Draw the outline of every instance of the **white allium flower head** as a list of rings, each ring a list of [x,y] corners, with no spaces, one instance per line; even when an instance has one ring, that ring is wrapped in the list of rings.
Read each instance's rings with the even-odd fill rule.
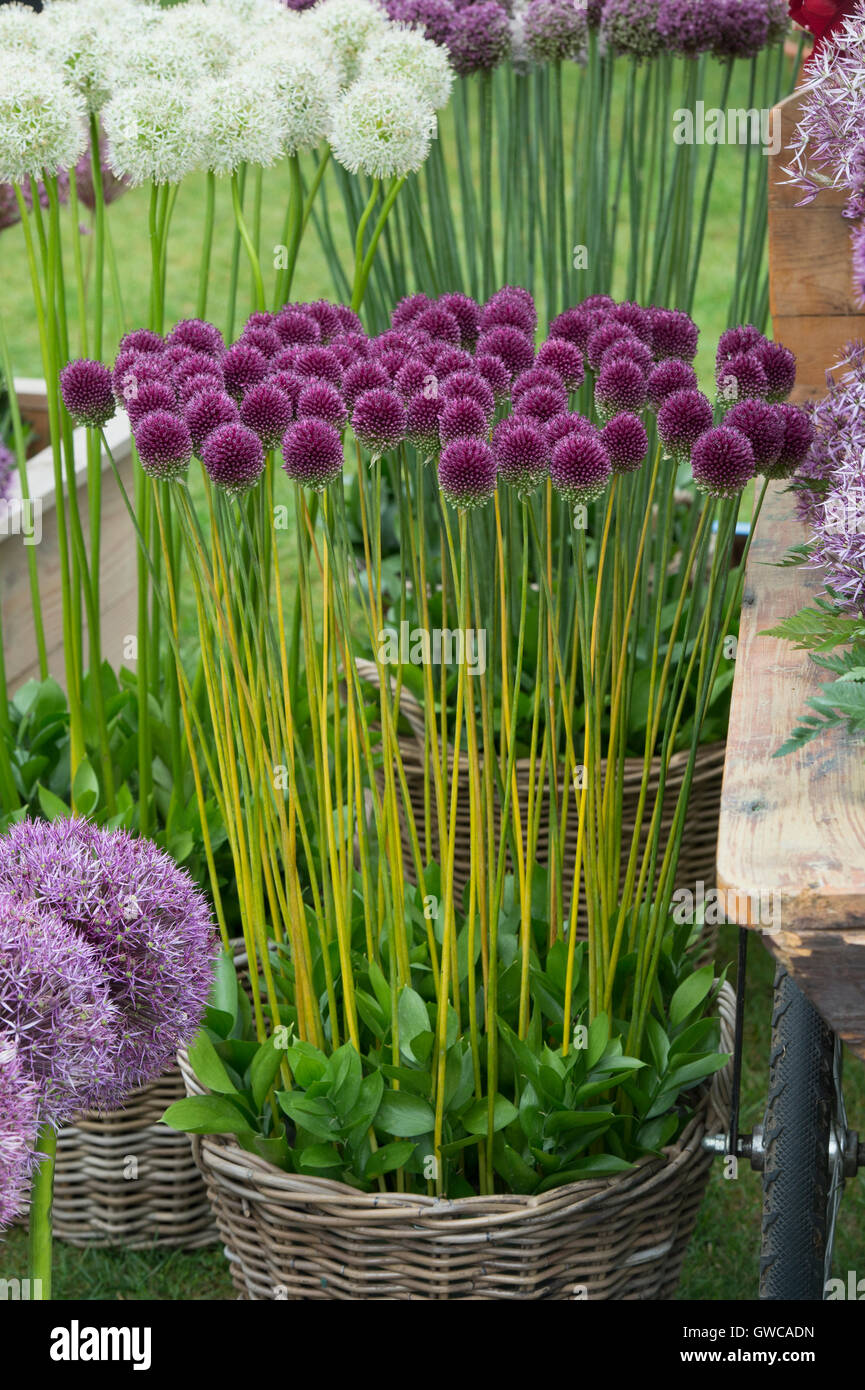
[[[278,46],[256,60],[255,66],[274,94],[278,105],[281,125],[282,153],[293,155],[300,150],[313,148],[329,135],[334,108],[340,96],[337,72],[323,62],[317,51],[299,45],[286,48]]]
[[[357,78],[361,56],[371,40],[386,29],[389,22],[383,9],[373,0],[322,0],[304,14],[308,25],[319,29],[321,33],[333,42],[342,70],[342,85],[347,86]]]
[[[75,166],[87,147],[86,108],[81,96],[65,83],[59,70],[48,63],[31,60],[26,64],[9,64],[0,70],[0,182],[20,182],[28,176],[39,177],[45,172],[52,175]]]
[[[109,165],[115,174],[137,184],[152,180],[158,183],[178,183],[202,162],[202,133],[205,123],[205,113],[197,91],[179,86],[176,82],[159,78],[152,78],[128,87],[117,89],[103,110],[102,119],[107,140]]]
[[[40,20],[45,30],[46,44],[53,60],[63,69],[66,79],[84,98],[90,111],[97,112],[110,95],[116,63],[116,52],[137,41],[141,11],[132,1],[109,4],[107,0],[54,0]]]
[[[201,74],[202,62],[199,48],[193,37],[168,20],[171,11],[160,11],[161,19],[146,24],[137,31],[133,42],[126,44],[111,44],[114,62],[111,78],[114,91],[154,79],[174,82],[183,89],[198,81]]]
[[[203,134],[203,166],[216,173],[225,174],[233,172],[244,162],[269,167],[281,157],[284,124],[279,101],[273,85],[257,64],[235,66],[229,76],[206,83],[202,88],[206,112]]]
[[[353,174],[360,172],[374,178],[402,177],[418,170],[427,158],[436,128],[436,115],[429,103],[418,97],[412,85],[394,78],[383,78],[358,81],[342,95],[334,111],[330,140],[335,159]]]
[[[46,37],[43,20],[31,7],[17,3],[0,6],[0,51],[3,55],[4,63],[8,61],[7,54],[31,54],[46,57]]]
[[[359,68],[359,80],[376,77],[395,78],[406,81],[413,86],[418,96],[425,100],[437,111],[446,106],[450,97],[454,76],[447,49],[426,38],[419,30],[391,23],[385,30],[373,36],[361,56]]]
[[[205,75],[223,76],[235,66],[239,54],[244,51],[249,41],[249,29],[235,12],[225,7],[208,4],[203,0],[187,0],[187,2],[165,12],[164,31],[196,54],[200,72]]]
[[[245,23],[268,18],[283,8],[281,0],[205,0],[209,7],[215,10],[225,10]]]

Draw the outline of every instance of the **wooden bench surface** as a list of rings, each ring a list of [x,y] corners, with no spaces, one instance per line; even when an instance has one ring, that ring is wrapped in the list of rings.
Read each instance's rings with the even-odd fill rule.
[[[718,885],[727,895],[727,918],[761,931],[763,942],[789,970],[826,1019],[857,1054],[865,1058],[865,741],[835,730],[823,734],[799,750],[780,758],[772,757],[798,723],[808,698],[829,675],[791,644],[762,634],[806,605],[824,590],[819,572],[801,566],[781,568],[776,563],[804,534],[795,514],[795,500],[784,484],[773,484],[767,496],[748,561],[725,766],[718,848]]]

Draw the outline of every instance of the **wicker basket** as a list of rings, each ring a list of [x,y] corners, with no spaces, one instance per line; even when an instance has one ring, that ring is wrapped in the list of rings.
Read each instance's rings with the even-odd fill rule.
[[[105,1113],[90,1111],[78,1116],[74,1124],[60,1131],[53,1203],[54,1236],[78,1246],[141,1249],[166,1246],[195,1248],[215,1242],[217,1237],[206,1192],[193,1157],[189,1137],[157,1123],[168,1106],[185,1095],[183,1079],[175,1068],[168,1075],[132,1093],[123,1109]]]
[[[392,1194],[364,1194],[332,1180],[287,1174],[223,1136],[193,1138],[193,1148],[206,1183],[240,1299],[302,1300],[513,1299],[665,1300],[673,1297],[708,1178],[711,1158],[701,1145],[708,1126],[725,1126],[729,1103],[729,1067],[716,1075],[679,1142],[660,1157],[647,1158],[619,1177],[574,1183],[535,1197],[508,1195],[447,1200]],[[721,997],[722,1048],[730,1050],[735,1004],[732,990],[725,985]],[[190,1095],[202,1090],[181,1056],[181,1065]]]
[[[707,889],[715,885],[717,838],[726,743],[718,742],[698,748],[675,885],[693,891],[700,881]],[[422,844],[425,819],[425,753],[423,709],[411,693],[403,688],[400,697],[400,711],[412,728],[412,735],[400,737],[400,751],[415,822]],[[469,759],[460,759],[460,785],[457,812],[454,884],[460,897],[471,875]],[[627,853],[636,820],[643,775],[643,759],[629,757],[624,764],[622,800],[624,853],[619,888],[624,886],[627,864]],[[689,756],[685,751],[672,756],[665,783],[661,827],[661,846],[672,826]],[[542,794],[536,862],[546,866],[549,856],[549,788],[546,782]],[[515,767],[522,824],[526,824],[531,773],[529,760],[517,760]],[[652,765],[641,838],[644,847],[660,774],[660,760],[655,758]],[[403,808],[400,802],[401,837],[404,869],[407,879],[414,882],[414,861]],[[564,865],[574,866],[577,841],[577,815],[570,813],[566,831]],[[358,672],[364,680],[377,684],[377,669],[373,662],[357,660]],[[718,929],[705,926],[701,938],[708,952],[713,953]],[[583,940],[588,933],[583,901],[578,912],[577,935]],[[434,846],[438,839],[438,820],[433,798],[430,833]],[[570,885],[566,880],[563,895],[565,913],[571,902]],[[500,808],[495,806],[496,840],[500,829]],[[559,784],[560,799],[564,789],[564,769]]]

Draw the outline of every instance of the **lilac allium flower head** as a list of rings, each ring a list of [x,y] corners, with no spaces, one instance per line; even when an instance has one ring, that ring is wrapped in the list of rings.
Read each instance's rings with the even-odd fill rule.
[[[289,305],[280,311],[274,319],[274,328],[284,346],[302,345],[307,346],[320,342],[321,338],[321,330],[316,320]]]
[[[270,379],[279,372],[289,371],[295,374],[295,365],[299,352],[303,350],[299,344],[294,346],[283,347],[278,354],[268,362],[268,371]]]
[[[342,385],[342,393],[348,409],[352,411],[357,400],[363,393],[379,388],[389,388],[390,380],[387,371],[376,361],[371,359],[358,362],[347,370]]]
[[[488,71],[496,67],[507,58],[511,47],[511,32],[507,11],[494,0],[482,0],[456,12],[447,40],[452,65],[458,76],[467,76],[475,72]]]
[[[649,374],[647,385],[648,406],[655,411],[659,410],[666,398],[677,391],[697,388],[697,374],[691,363],[671,358],[659,363]]]
[[[507,484],[514,487],[520,497],[525,499],[535,491],[548,472],[550,444],[543,428],[530,419],[511,417],[499,422],[493,434],[492,444],[498,475]]]
[[[789,396],[795,385],[796,375],[796,357],[791,351],[778,342],[766,342],[755,350],[766,374],[768,384],[767,399],[771,401],[783,401]]]
[[[410,27],[423,30],[427,37],[439,45],[446,46],[455,17],[455,7],[447,0],[387,0],[386,7],[391,20]]]
[[[802,408],[783,401],[770,407],[783,419],[784,429],[784,437],[779,456],[771,468],[763,470],[769,478],[789,478],[801,467],[809,453],[814,437],[814,428],[811,418]],[[858,458],[860,469],[862,456],[860,451]]]
[[[759,400],[752,399],[739,402],[726,415],[725,424],[741,431],[749,441],[752,447],[757,472],[769,474],[779,459],[784,442],[785,426],[783,416],[767,403]]]
[[[629,56],[638,62],[655,57],[662,50],[663,42],[657,27],[659,0],[605,0],[601,21],[601,37],[611,52]]]
[[[347,305],[337,304],[333,306],[339,325],[339,334],[348,334],[365,337],[365,332],[359,315]]]
[[[392,390],[385,388],[375,388],[365,392],[358,397],[352,410],[351,423],[356,438],[375,457],[397,447],[405,436],[406,422],[406,412],[401,398]]]
[[[436,376],[442,382],[449,376],[456,373],[471,372],[475,370],[475,360],[470,353],[463,349],[450,346],[438,348],[432,359],[432,366]]]
[[[437,379],[428,364],[421,357],[409,357],[400,368],[393,380],[393,384],[405,401],[425,390],[435,390],[437,386]]]
[[[324,380],[338,388],[342,380],[342,370],[338,358],[328,346],[310,346],[298,350],[293,369],[297,375],[307,378]]]
[[[614,474],[636,472],[642,465],[648,452],[649,444],[648,434],[640,418],[634,414],[623,412],[613,417],[601,432],[601,439],[607,451]]]
[[[340,435],[336,428],[320,418],[309,417],[297,421],[288,428],[283,441],[283,467],[288,476],[302,486],[321,492],[341,475],[343,468],[343,450]]]
[[[160,354],[164,351],[165,343],[162,337],[153,330],[145,329],[137,329],[126,334],[121,338],[118,348],[118,356],[125,351],[131,351],[137,353],[151,353]]]
[[[720,337],[716,355],[716,365],[720,366],[723,362],[761,346],[767,341],[763,334],[753,325],[741,325],[726,330]]]
[[[510,375],[507,367],[501,357],[492,353],[484,352],[477,355],[474,360],[474,366],[476,370],[488,383],[491,387],[497,400],[502,400],[506,397],[510,383]]]
[[[593,371],[598,371],[603,357],[612,345],[621,343],[624,347],[642,342],[628,325],[606,320],[592,332],[587,341],[586,350],[587,361]]]
[[[769,16],[765,0],[713,0],[717,30],[713,45],[715,55],[724,59],[743,59],[756,57],[767,44],[769,37]]]
[[[37,1162],[35,1151],[38,1136],[39,1114],[39,1094],[37,1084],[26,1072],[21,1062],[17,1046],[11,1036],[3,1034],[0,1038],[0,1232],[12,1223],[26,1208],[30,1184]]]
[[[247,392],[240,406],[240,421],[257,434],[266,452],[279,447],[286,430],[294,417],[294,407],[291,398],[269,379],[253,387]],[[336,393],[341,407],[342,402]]]
[[[196,318],[179,321],[168,336],[168,344],[182,344],[197,353],[202,353],[219,360],[225,351],[225,344],[220,330],[214,324]]]
[[[439,429],[439,419],[443,404],[441,397],[422,393],[417,393],[408,400],[406,406],[406,441],[425,458],[431,457],[439,452],[441,440]]]
[[[692,57],[712,50],[719,36],[719,28],[715,6],[702,0],[660,0],[657,23],[658,31],[664,42],[665,48],[670,52]]]
[[[561,376],[552,369],[539,364],[537,360],[534,364],[519,374],[512,385],[510,394],[512,409],[517,406],[521,398],[528,391],[539,386],[546,386],[560,393],[565,388]],[[565,349],[573,346],[565,343]]]
[[[339,312],[339,307],[326,300],[322,299],[308,304],[299,304],[294,307],[304,313],[306,317],[316,322],[319,328],[321,343],[326,344],[343,330],[344,324]],[[359,323],[356,319],[351,321],[351,329],[356,330]]]
[[[713,425],[713,411],[710,401],[697,389],[685,389],[674,392],[665,399],[658,413],[657,422],[658,436],[666,452],[678,463],[687,461],[697,440]]]
[[[609,295],[605,293],[600,293],[588,296],[581,301],[577,308],[581,310],[606,314],[615,307],[616,301]]]
[[[224,383],[223,373],[219,362],[212,356],[199,352],[188,352],[174,368],[170,377],[179,394],[183,390],[185,383],[193,378],[204,376],[209,378],[221,387]]]
[[[698,327],[687,313],[681,310],[657,308],[650,311],[651,345],[656,360],[674,359],[693,360],[697,354],[699,333]]]
[[[99,950],[71,923],[40,901],[29,881],[11,882],[4,853],[0,894],[0,1036],[4,1045],[14,1044],[24,1073],[38,1088],[38,1125],[63,1123],[81,1110],[104,1104],[117,1104],[128,1087],[123,1065],[124,1021],[111,994],[109,976]],[[35,866],[43,874],[52,872],[52,865],[43,861]],[[37,823],[27,820],[12,828],[31,827]]]
[[[481,311],[480,307],[475,300],[460,292],[452,292],[440,296],[437,303],[457,319],[460,330],[460,347],[473,350],[479,336]]]
[[[516,328],[530,339],[535,334],[537,320],[537,314],[533,303],[529,304],[521,297],[500,292],[492,297],[481,311],[480,326],[481,333],[496,327],[506,325]]]
[[[474,509],[485,504],[494,495],[496,484],[496,460],[490,445],[483,440],[476,438],[461,438],[446,445],[440,456],[438,468],[438,479],[441,490],[447,501],[460,510]],[[488,8],[484,5],[477,8]]]
[[[255,486],[264,472],[266,460],[261,440],[256,432],[238,420],[220,425],[206,437],[201,449],[200,458],[212,482],[231,495],[238,496]]]
[[[431,304],[426,308],[413,320],[412,327],[415,331],[428,333],[435,340],[456,347],[460,346],[462,336],[459,321],[453,313],[440,304]]]
[[[388,350],[380,351],[374,359],[387,375],[389,385],[393,386],[398,375],[412,355],[411,349],[393,348]]]
[[[419,339],[426,340],[429,336],[424,330],[419,334],[417,330],[411,327],[397,329],[392,328],[379,335],[370,341],[370,356],[377,359],[392,351],[398,351],[408,355],[416,350]]]
[[[618,357],[604,363],[597,378],[594,393],[595,406],[601,418],[608,419],[621,412],[639,412],[646,406],[647,376],[639,364],[626,357]]]
[[[611,462],[607,451],[599,437],[581,429],[577,429],[561,438],[553,447],[550,462],[550,475],[554,488],[571,506],[586,505],[601,496],[606,489],[612,473]]]
[[[321,418],[340,430],[344,429],[348,421],[347,409],[343,397],[335,387],[323,379],[307,381],[298,399],[296,409],[297,418]]]
[[[495,412],[495,394],[486,379],[474,371],[460,371],[448,375],[441,385],[440,393],[444,401],[448,401],[463,398],[470,398],[479,405],[487,419],[491,420]]]
[[[613,305],[609,310],[609,318],[611,322],[623,324],[633,332],[643,343],[651,349],[653,344],[653,320],[652,313],[635,302],[621,302]]]
[[[523,333],[511,326],[497,326],[480,335],[477,346],[477,356],[492,354],[501,358],[512,378],[531,365],[534,359],[534,349],[532,341]]]
[[[739,354],[726,360],[716,370],[716,382],[720,401],[728,405],[747,398],[766,398],[769,388],[767,375],[756,350]]]
[[[121,407],[147,382],[159,380],[171,383],[173,379],[173,371],[172,364],[168,358],[161,354],[137,352],[133,349],[127,349],[118,355],[112,373],[112,385],[116,401]]]
[[[60,373],[61,392],[66,409],[76,424],[101,429],[116,414],[116,402],[114,397],[111,373],[104,363],[87,359],[80,359],[68,363]]]
[[[177,393],[177,400],[182,414],[191,400],[202,392],[215,390],[220,393],[224,393],[224,386],[221,376],[217,377],[212,374],[199,373],[185,379]],[[159,383],[151,383],[156,386]]]
[[[566,311],[554,318],[550,326],[550,338],[554,340],[564,340],[570,342],[582,352],[586,352],[589,339],[607,320],[608,316],[604,310],[581,306]]]
[[[551,452],[560,440],[571,434],[588,433],[600,441],[601,433],[595,425],[585,417],[576,412],[570,411],[555,417],[544,426],[544,431],[548,446]]]
[[[489,426],[488,418],[477,401],[467,397],[459,397],[443,401],[439,421],[440,436],[443,446],[455,440],[472,437],[486,439],[488,434]]]
[[[240,420],[237,403],[220,387],[210,386],[203,389],[190,399],[183,409],[183,415],[190,433],[195,454],[199,456],[204,442],[213,431],[222,425]]]
[[[266,379],[269,373],[268,361],[258,348],[241,340],[228,349],[221,363],[226,391],[238,401],[253,386]]]
[[[519,400],[515,402],[513,414],[522,418],[528,418],[543,426],[558,415],[568,410],[568,397],[565,389],[560,383],[554,386],[538,385],[531,387],[519,396]]]
[[[174,388],[164,381],[145,382],[136,393],[127,400],[126,408],[130,423],[135,427],[147,415],[157,411],[177,412],[178,398]]]
[[[188,426],[180,415],[166,410],[157,410],[141,418],[134,428],[134,440],[143,471],[155,479],[166,480],[175,479],[185,472],[192,458],[193,446]]]
[[[194,355],[194,349],[185,344],[178,342],[167,343],[162,357],[170,364],[170,368],[172,372],[184,361]]]
[[[582,353],[576,345],[562,338],[549,338],[539,349],[536,359],[536,365],[551,370],[556,373],[568,391],[576,391],[584,380],[585,372]]]
[[[189,875],[152,842],[74,818],[50,822],[21,821],[7,832],[0,861],[0,883],[30,904],[48,912],[93,952],[100,976],[107,984],[109,1022],[117,1011],[108,1076],[110,1090],[124,1091],[155,1079],[171,1064],[178,1049],[192,1041],[198,1030],[211,987],[219,941],[206,900]],[[107,1074],[96,1069],[103,1084]]]
[[[625,340],[617,339],[609,344],[601,353],[596,371],[600,372],[609,363],[622,358],[626,359],[640,368],[647,379],[655,364],[651,349],[641,340],[635,337]]]
[[[401,299],[391,312],[391,327],[396,330],[403,330],[414,324],[420,314],[432,305],[432,302],[424,292],[418,292]]]
[[[728,425],[724,425],[707,430],[694,445],[691,456],[692,475],[698,489],[715,498],[726,499],[738,495],[755,473],[755,460],[750,442],[742,432]]]
[[[266,359],[273,359],[278,353],[283,345],[279,335],[273,327],[257,324],[247,324],[238,342],[250,344],[258,349]]]
[[[564,61],[578,61],[584,54],[587,43],[587,22],[584,10],[574,5],[571,0],[530,0],[524,16],[526,44],[532,60],[539,65]]]

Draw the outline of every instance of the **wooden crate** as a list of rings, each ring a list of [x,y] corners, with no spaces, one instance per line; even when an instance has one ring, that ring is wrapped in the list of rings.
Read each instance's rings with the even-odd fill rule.
[[[784,169],[790,162],[790,148],[802,106],[802,96],[797,91],[775,108],[774,119],[781,122],[780,152],[769,156],[769,224],[770,304],[775,338],[793,351],[798,359],[797,385],[791,399],[802,402],[826,394],[826,371],[842,361],[845,344],[855,338],[865,338],[865,312],[853,289],[850,234],[853,223],[842,215],[848,197],[844,190],[823,189],[811,203],[801,207],[802,190],[791,183]]]

